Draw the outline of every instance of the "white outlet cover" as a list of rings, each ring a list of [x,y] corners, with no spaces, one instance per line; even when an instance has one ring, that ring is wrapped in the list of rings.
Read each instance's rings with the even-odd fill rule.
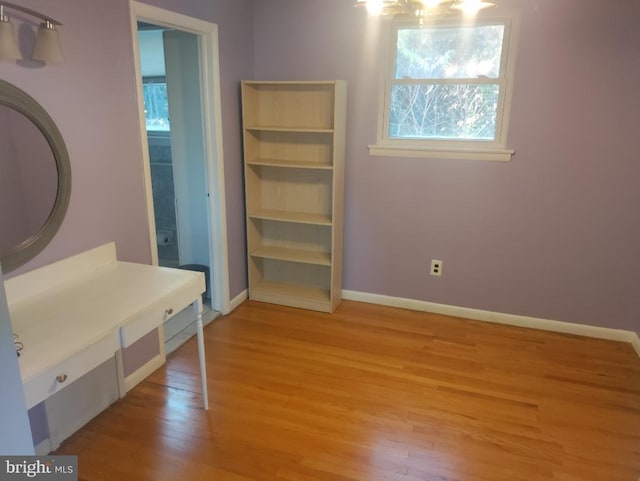
[[[443,266],[443,262],[442,260],[432,259],[431,262],[431,267],[430,274],[434,276],[442,276]]]

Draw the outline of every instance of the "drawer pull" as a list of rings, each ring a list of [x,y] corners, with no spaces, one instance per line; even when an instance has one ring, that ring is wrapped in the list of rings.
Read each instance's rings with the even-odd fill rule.
[[[61,374],[56,377],[56,381],[61,384],[65,382],[68,378],[67,374]]]
[[[166,309],[165,313],[166,315],[170,315],[173,314],[173,309],[171,308],[167,309]]]

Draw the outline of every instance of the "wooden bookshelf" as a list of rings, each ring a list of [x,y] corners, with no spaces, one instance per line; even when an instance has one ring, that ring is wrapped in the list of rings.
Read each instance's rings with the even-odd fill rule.
[[[346,113],[346,81],[279,82],[243,81],[242,85],[243,125],[249,278],[249,298],[257,300],[328,312],[334,311],[341,299],[344,167]]]

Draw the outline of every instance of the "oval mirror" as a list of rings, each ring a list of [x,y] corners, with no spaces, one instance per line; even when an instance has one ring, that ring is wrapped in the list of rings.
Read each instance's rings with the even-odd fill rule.
[[[37,255],[52,239],[62,224],[69,202],[71,186],[71,173],[68,153],[61,134],[50,116],[36,101],[23,91],[0,79],[0,264],[4,272],[12,271]]]

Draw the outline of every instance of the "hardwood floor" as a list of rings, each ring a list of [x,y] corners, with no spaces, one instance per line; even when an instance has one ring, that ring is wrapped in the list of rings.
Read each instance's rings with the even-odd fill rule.
[[[176,351],[162,368],[64,443],[56,454],[78,454],[81,480],[347,481],[637,481],[640,475],[640,359],[627,344],[477,322],[346,301],[331,315],[247,301],[228,316],[216,320],[205,329],[210,407],[208,413],[201,410],[196,345],[193,339]]]

